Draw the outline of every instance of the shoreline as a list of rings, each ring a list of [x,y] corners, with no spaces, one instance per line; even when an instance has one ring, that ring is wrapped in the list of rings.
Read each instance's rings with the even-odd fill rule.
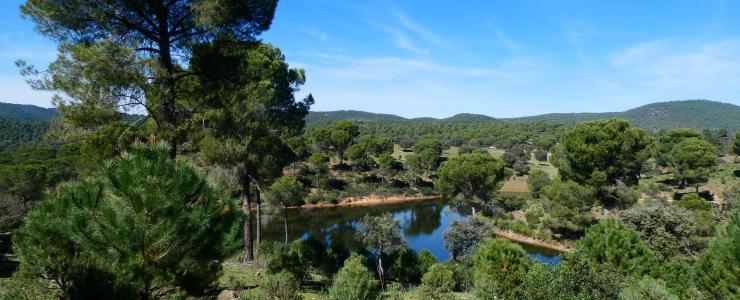
[[[519,243],[538,247],[560,252],[567,252],[571,250],[569,246],[559,243],[552,243],[543,241],[535,238],[509,231],[501,230],[496,228],[495,234],[500,237]]]
[[[315,208],[349,207],[358,206],[377,206],[395,204],[409,202],[441,199],[441,196],[436,195],[430,196],[404,196],[397,195],[393,196],[384,197],[374,196],[366,196],[358,198],[346,198],[335,204],[327,203],[306,204],[299,206],[292,206],[286,208],[290,209]]]

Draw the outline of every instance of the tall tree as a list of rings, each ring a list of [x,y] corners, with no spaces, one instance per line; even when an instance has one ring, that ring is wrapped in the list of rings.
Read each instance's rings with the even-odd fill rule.
[[[678,129],[666,130],[661,130],[659,133],[657,138],[655,155],[658,165],[665,167],[668,166],[668,162],[670,153],[675,145],[686,139],[693,138],[702,138],[702,134],[699,132],[692,129],[684,128],[676,128]]]
[[[97,177],[77,183],[63,186],[48,195],[48,199],[30,214],[21,228],[15,235],[15,251],[21,262],[17,276],[24,276],[44,282],[45,292],[52,286],[60,298],[154,299],[180,292],[195,296],[212,291],[221,269],[221,264],[234,247],[238,225],[233,202],[211,188],[200,175],[184,161],[167,159],[166,147],[151,144],[139,146],[104,165]]]
[[[675,145],[671,151],[668,159],[668,163],[671,167],[678,181],[678,186],[695,186],[697,194],[699,190],[699,186],[707,181],[716,164],[717,157],[715,147],[705,140],[698,138],[688,138]]]
[[[423,136],[415,143],[414,147],[414,151],[419,164],[424,172],[427,175],[436,170],[438,161],[443,152],[443,147],[441,142],[436,137],[430,136]]]
[[[365,245],[371,248],[376,253],[378,264],[377,269],[381,282],[381,286],[384,286],[385,280],[382,258],[382,254],[391,254],[397,251],[402,250],[408,247],[406,242],[401,233],[400,223],[389,213],[386,213],[379,216],[373,216],[367,215],[362,218],[360,222],[360,229],[356,233],[356,237]]]
[[[287,176],[283,176],[274,181],[266,191],[265,199],[274,207],[278,209],[282,212],[284,224],[284,231],[285,235],[284,244],[288,245],[288,229],[287,206],[293,206],[304,204],[303,198],[305,194],[305,189],[302,183],[297,180],[293,177]]]
[[[494,238],[488,240],[476,250],[472,258],[475,293],[481,299],[498,299],[498,297],[502,297],[506,299],[516,299],[522,290],[522,284],[526,274],[532,263],[524,249],[519,245],[504,239],[498,238]]]
[[[563,147],[562,156],[557,162],[561,175],[566,179],[574,180],[581,184],[586,184],[596,187],[602,201],[606,205],[617,205],[622,206],[627,201],[612,191],[612,187],[636,184],[642,169],[643,164],[650,156],[653,143],[644,130],[630,126],[628,121],[617,119],[609,119],[584,122],[574,126],[565,135],[562,143]]]
[[[259,241],[261,218],[261,191],[274,179],[281,176],[283,168],[294,160],[294,154],[285,139],[301,135],[304,125],[304,118],[314,100],[310,94],[301,101],[296,101],[294,94],[305,81],[304,70],[290,68],[280,50],[267,44],[246,43],[230,38],[222,38],[196,48],[190,64],[192,70],[199,74],[195,93],[205,99],[204,111],[196,116],[204,121],[205,137],[202,142],[201,155],[211,162],[238,168],[244,211],[247,217],[244,226],[245,248],[245,262],[253,259],[251,204],[254,195],[257,203],[257,240]]]
[[[354,144],[359,134],[359,128],[357,124],[349,120],[340,120],[329,125],[326,133],[321,136],[325,139],[324,143],[328,144],[335,153],[336,153],[340,160],[340,165],[344,163],[345,154],[348,148]]]
[[[740,156],[740,131],[739,131],[737,132],[736,132],[733,145],[733,152],[736,156]]]
[[[269,29],[277,4],[276,0],[257,1],[219,0],[174,1],[156,0],[149,1],[51,0],[30,0],[21,6],[21,14],[36,23],[36,30],[62,44],[82,44],[95,46],[102,42],[108,55],[89,58],[95,62],[116,62],[116,68],[107,71],[111,76],[100,78],[95,76],[79,82],[94,88],[92,94],[81,97],[67,93],[69,103],[58,97],[58,104],[82,107],[98,111],[113,111],[120,107],[143,106],[162,128],[173,131],[185,120],[190,111],[183,103],[178,84],[191,73],[182,62],[186,61],[198,43],[210,41],[221,35],[229,35],[240,41],[251,41],[262,32]],[[170,158],[177,154],[178,136],[170,133]],[[76,74],[61,74],[69,77]],[[68,91],[60,88],[64,94]],[[132,76],[119,76],[125,74]]]
[[[488,200],[495,195],[496,191],[502,186],[504,180],[510,175],[506,170],[502,161],[486,153],[474,153],[461,155],[450,159],[442,163],[438,170],[438,177],[434,185],[445,195],[453,197],[460,194],[467,198],[477,197],[484,200]]]

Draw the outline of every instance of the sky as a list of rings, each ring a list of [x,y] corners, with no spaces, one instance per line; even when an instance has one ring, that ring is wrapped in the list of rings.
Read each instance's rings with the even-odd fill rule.
[[[316,100],[313,111],[351,109],[413,117],[445,117],[460,113],[486,114],[495,117],[514,117],[556,112],[590,112],[621,111],[654,102],[689,99],[707,99],[740,105],[740,1],[626,1],[504,1],[482,0],[454,1],[417,1],[281,0],[272,27],[259,38],[280,48],[290,65],[305,70],[307,81],[299,93],[299,98],[311,92]],[[49,107],[51,94],[30,90],[13,62],[21,58],[42,69],[56,57],[56,44],[34,32],[32,23],[19,17],[18,6],[24,1],[6,0],[0,3],[0,101]]]

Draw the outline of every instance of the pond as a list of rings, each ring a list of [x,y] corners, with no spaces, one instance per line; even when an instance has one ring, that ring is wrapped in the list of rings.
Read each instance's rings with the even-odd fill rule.
[[[395,219],[400,222],[403,234],[410,248],[418,252],[425,249],[431,252],[440,262],[452,256],[444,247],[443,233],[454,220],[466,220],[471,213],[471,207],[462,203],[453,203],[440,199],[430,200],[385,205],[354,207],[317,208],[309,209],[291,209],[287,211],[288,219],[288,241],[312,237],[327,244],[337,242],[352,250],[363,248],[361,243],[355,240],[354,235],[359,220],[366,214],[377,215],[387,212],[392,213]],[[263,239],[269,241],[283,241],[285,234],[282,217],[276,216],[269,219],[265,218],[262,230]],[[543,248],[526,245],[522,245],[532,258],[544,263],[557,264],[560,259],[558,252]]]

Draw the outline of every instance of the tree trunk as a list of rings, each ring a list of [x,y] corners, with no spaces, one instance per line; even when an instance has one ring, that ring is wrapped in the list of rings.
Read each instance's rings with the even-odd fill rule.
[[[165,70],[164,93],[162,106],[165,122],[172,127],[173,132],[177,125],[176,104],[176,84],[174,76],[174,67],[171,52],[171,46],[168,18],[165,11],[164,15],[160,14],[157,15],[160,38],[158,42],[159,50],[159,57],[160,63]],[[170,139],[169,157],[175,160],[177,152],[177,139],[173,134]]]
[[[384,291],[384,282],[385,284],[384,277],[384,272],[382,264],[382,251],[379,255],[378,260],[378,272],[380,279],[381,283],[381,287]]]
[[[259,248],[261,241],[261,223],[262,225],[261,218],[261,191],[258,186],[255,194],[256,198],[256,247],[254,251],[255,258],[259,255]]]
[[[243,227],[244,243],[244,262],[248,263],[254,260],[253,250],[252,232],[251,207],[251,197],[249,188],[249,184],[245,179],[243,184],[242,191],[243,211],[245,215],[245,219]]]
[[[287,210],[283,202],[280,202],[283,215],[284,223],[284,235],[285,233],[284,240],[284,244],[287,245],[288,243],[288,229],[287,214]]]

